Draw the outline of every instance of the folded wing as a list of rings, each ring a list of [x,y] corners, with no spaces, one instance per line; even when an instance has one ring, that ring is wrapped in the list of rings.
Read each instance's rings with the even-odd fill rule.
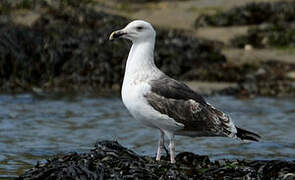
[[[235,137],[237,132],[237,131],[231,120],[229,116],[222,112],[218,110],[211,105],[206,102],[203,97],[202,97],[184,84],[170,78],[166,76],[164,76],[159,79],[150,82],[152,88],[150,92],[145,95],[148,103],[156,110],[162,113],[167,115],[175,120],[175,121],[184,125],[184,129],[180,130],[179,134],[191,136],[224,136]]]

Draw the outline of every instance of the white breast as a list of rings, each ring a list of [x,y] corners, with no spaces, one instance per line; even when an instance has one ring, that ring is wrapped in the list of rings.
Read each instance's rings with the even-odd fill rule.
[[[154,39],[149,39],[149,41],[140,42],[133,44],[129,53],[126,65],[123,84],[121,93],[123,102],[133,117],[138,120],[142,123],[148,126],[168,131],[175,131],[183,128],[183,125],[178,123],[171,118],[164,114],[162,114],[157,111],[151,106],[149,105],[144,96],[151,91],[151,87],[148,83],[152,80],[159,78],[163,73],[155,66],[153,57],[154,45]]]
[[[162,114],[157,111],[150,106],[146,100],[144,96],[147,92],[148,93],[151,89],[150,85],[145,81],[147,80],[139,81],[141,80],[134,81],[126,79],[124,79],[122,90],[121,95],[122,93],[122,99],[124,104],[134,118],[138,120],[145,125],[154,128],[156,128],[168,131],[173,131],[173,132],[183,128],[182,124],[178,123],[173,119],[164,114]]]
[[[124,104],[134,118],[140,121],[146,125],[151,127],[155,127],[154,126],[144,115],[145,113],[148,109],[147,105],[144,99],[143,94],[149,89],[148,85],[144,83],[128,82],[124,81],[121,94],[122,94],[122,99]]]

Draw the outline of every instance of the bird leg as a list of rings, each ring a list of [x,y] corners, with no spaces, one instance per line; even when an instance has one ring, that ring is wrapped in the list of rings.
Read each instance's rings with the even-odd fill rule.
[[[166,147],[164,143],[164,148],[166,155],[166,157],[170,157],[170,155],[169,151]]]
[[[170,147],[170,157],[171,163],[175,163],[176,162],[175,159],[175,148],[174,139],[174,135],[172,135],[169,140],[170,140],[169,149]]]
[[[160,130],[160,136],[158,144],[158,148],[157,153],[156,160],[159,161],[161,157],[162,150],[164,146],[164,135],[163,131]]]

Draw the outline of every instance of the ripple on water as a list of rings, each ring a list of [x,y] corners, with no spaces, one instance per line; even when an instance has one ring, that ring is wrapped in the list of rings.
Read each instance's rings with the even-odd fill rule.
[[[139,153],[149,155],[155,155],[158,133],[157,131],[144,127],[132,118],[126,110],[122,103],[120,98],[104,98],[75,96],[39,97],[29,94],[22,94],[18,95],[0,95],[0,171],[1,177],[13,177],[30,167],[38,161],[55,154],[76,151],[81,152],[86,151],[91,148],[96,141],[104,139],[115,140]],[[295,125],[294,114],[295,116],[295,99],[260,98],[244,100],[240,100],[232,97],[224,96],[217,96],[213,97],[209,97],[208,101],[224,111],[229,113],[236,124],[240,126],[261,134],[263,138],[262,142],[256,143],[240,143],[242,142],[223,138],[200,138],[176,137],[176,145],[177,151],[190,151],[195,153],[209,155],[211,159],[232,158],[273,159],[295,159],[295,145],[294,141],[295,133],[294,129]]]

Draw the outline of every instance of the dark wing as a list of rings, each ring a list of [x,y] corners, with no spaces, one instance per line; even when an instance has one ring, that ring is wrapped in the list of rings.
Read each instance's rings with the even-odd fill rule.
[[[159,79],[151,81],[151,92],[146,94],[145,96],[149,104],[156,110],[162,113],[167,115],[172,118],[179,123],[183,123],[184,127],[183,131],[187,131],[198,132],[200,136],[212,136],[216,135],[221,136],[233,136],[233,131],[232,122],[228,116],[207,103],[204,98],[199,95],[184,84],[170,78],[166,76]]]
[[[207,104],[204,98],[191,89],[186,85],[183,83],[177,81],[165,75],[162,76],[162,77],[156,80],[152,80],[150,83],[152,88],[151,91],[157,94],[166,98],[180,100],[187,100],[192,99],[199,103],[203,105],[205,105]]]

